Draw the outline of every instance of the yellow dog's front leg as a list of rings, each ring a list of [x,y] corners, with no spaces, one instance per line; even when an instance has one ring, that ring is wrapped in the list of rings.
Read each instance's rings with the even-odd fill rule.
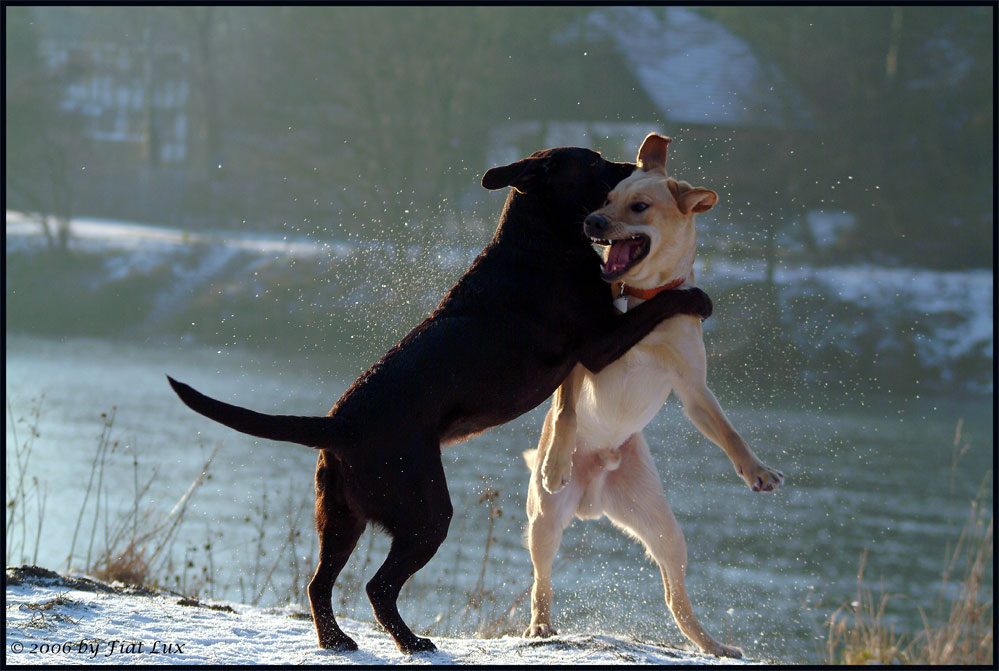
[[[674,390],[681,399],[685,413],[702,434],[724,450],[732,462],[736,471],[753,491],[774,491],[782,485],[785,477],[783,473],[764,464],[754,453],[728,420],[716,398],[706,384],[706,357],[699,323],[694,325],[691,331],[675,341],[674,349],[668,350],[666,363],[674,367],[678,373],[675,383]]]
[[[726,452],[738,473],[753,491],[773,491],[780,487],[785,477],[783,473],[764,464],[755,454],[731,425],[713,394],[705,385],[699,390],[681,394],[685,413],[702,433]]]

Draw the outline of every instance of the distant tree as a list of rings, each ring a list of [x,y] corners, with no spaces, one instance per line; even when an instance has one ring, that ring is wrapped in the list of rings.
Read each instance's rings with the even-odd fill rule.
[[[809,143],[796,152],[803,199],[812,204],[853,210],[862,220],[852,239],[843,241],[854,254],[932,265],[966,266],[991,264],[991,206],[994,189],[992,166],[993,91],[992,8],[982,7],[706,7],[698,10],[719,20],[772,61],[811,104],[817,126]]]
[[[550,49],[551,32],[572,13],[564,8],[443,7],[290,7],[239,15],[247,19],[248,61],[254,75],[242,80],[240,111],[262,135],[278,139],[279,145],[267,149],[286,171],[284,177],[301,184],[294,197],[304,200],[318,191],[343,205],[342,226],[349,231],[362,225],[370,237],[430,243],[443,214],[456,214],[456,202],[463,190],[476,183],[485,160],[489,130],[508,120],[517,87]]]
[[[73,163],[79,156],[80,121],[60,110],[60,87],[71,74],[73,63],[52,67],[41,61],[32,7],[9,7],[5,10],[5,75],[6,79],[5,122],[5,187],[9,206],[24,209],[38,217],[50,251],[66,253],[76,186],[73,173],[82,167]]]

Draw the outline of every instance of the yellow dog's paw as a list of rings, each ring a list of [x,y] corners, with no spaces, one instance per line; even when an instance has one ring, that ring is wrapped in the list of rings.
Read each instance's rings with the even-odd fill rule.
[[[523,636],[526,638],[547,638],[558,634],[548,623],[532,623],[525,631]]]
[[[550,458],[545,460],[542,466],[541,478],[544,489],[550,493],[555,493],[567,485],[570,479],[572,462],[571,459],[563,461]]]
[[[756,461],[746,467],[736,466],[737,474],[741,475],[751,489],[756,492],[764,491],[767,492],[776,490],[783,484],[785,476],[782,472],[769,467],[761,462]]]
[[[739,648],[723,645],[713,641],[710,645],[702,648],[702,652],[720,657],[736,658],[737,659],[743,657],[743,652]]]

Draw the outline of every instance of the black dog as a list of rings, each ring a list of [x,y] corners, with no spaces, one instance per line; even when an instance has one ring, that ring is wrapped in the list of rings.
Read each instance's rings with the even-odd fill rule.
[[[393,539],[388,556],[366,588],[375,615],[405,654],[436,649],[431,640],[415,636],[400,616],[395,602],[405,581],[431,559],[446,536],[453,511],[440,456],[441,444],[458,441],[517,417],[550,397],[577,362],[596,372],[627,351],[663,319],[681,312],[709,316],[712,303],[701,290],[667,291],[622,316],[613,311],[608,286],[600,279],[599,260],[582,231],[582,218],[602,204],[609,189],[634,170],[634,164],[605,161],[598,153],[582,148],[559,148],[538,152],[516,163],[487,170],[481,182],[488,190],[512,186],[494,238],[432,314],[351,385],[325,418],[265,415],[212,399],[170,378],[174,390],[191,409],[236,430],[263,438],[298,443],[320,449],[316,473],[316,520],[319,536],[319,564],[308,590],[320,647],[351,651],[358,646],[337,625],[331,605],[332,586],[369,520],[385,528]]]

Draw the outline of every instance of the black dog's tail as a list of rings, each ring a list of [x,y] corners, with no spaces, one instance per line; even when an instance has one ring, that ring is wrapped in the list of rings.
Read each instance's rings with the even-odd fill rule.
[[[329,417],[308,416],[270,415],[256,412],[211,398],[197,391],[188,385],[177,381],[167,375],[170,385],[184,403],[194,411],[238,431],[258,437],[272,440],[292,442],[315,448],[328,448],[333,446],[335,435],[335,420]]]

